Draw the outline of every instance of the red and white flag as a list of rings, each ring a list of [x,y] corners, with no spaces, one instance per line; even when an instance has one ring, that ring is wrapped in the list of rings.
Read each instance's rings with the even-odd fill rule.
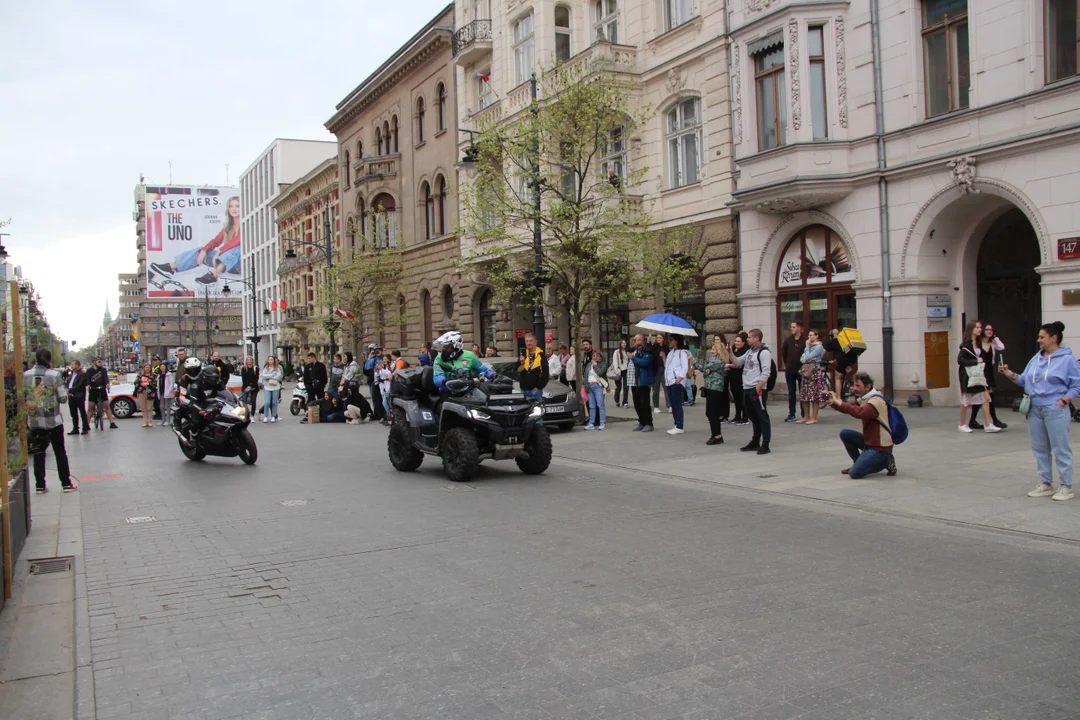
[[[351,312],[338,308],[334,308],[334,314],[340,317],[348,319],[355,319],[355,316]]]

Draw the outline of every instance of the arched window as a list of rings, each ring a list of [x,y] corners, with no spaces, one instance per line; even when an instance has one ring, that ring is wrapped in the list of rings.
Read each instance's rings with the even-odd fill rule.
[[[442,235],[446,234],[446,208],[447,192],[445,178],[441,175],[436,177],[435,188],[436,195],[435,202],[435,219],[434,228],[438,235]]]
[[[785,335],[791,322],[801,322],[805,331],[813,329],[824,335],[830,328],[857,327],[855,293],[851,285],[855,279],[851,255],[844,241],[834,232],[822,225],[806,227],[792,238],[783,254],[777,271],[778,341]]]
[[[357,228],[355,220],[353,216],[349,215],[346,220],[345,229],[347,237],[347,245],[350,257],[355,254],[357,244],[356,239],[356,232]]]
[[[425,139],[424,131],[425,117],[425,105],[423,97],[417,99],[416,108],[417,136],[416,144],[424,143]]]
[[[444,83],[439,83],[436,90],[437,110],[437,131],[440,132],[446,129],[447,94]]]
[[[375,139],[377,147],[377,154],[382,156],[383,152],[383,138],[381,128],[376,127],[375,134]]]
[[[367,218],[367,213],[364,200],[362,196],[358,196],[357,201],[358,230],[360,237],[360,246],[362,250],[368,250],[368,245]]]
[[[426,181],[422,183],[421,192],[424,198],[425,216],[425,239],[431,239],[435,234],[435,203],[430,186]]]
[[[487,347],[496,347],[496,308],[494,304],[493,292],[489,289],[482,292],[479,307],[479,339],[478,343],[483,353]]]
[[[595,21],[594,28],[596,38],[606,40],[612,43],[618,43],[618,13],[617,0],[597,0],[595,7]]]
[[[363,144],[362,140],[358,140],[356,148],[356,156],[358,160],[363,159]]]
[[[393,146],[391,140],[391,131],[389,121],[384,121],[383,126],[383,133],[385,141],[386,150],[386,154],[390,154],[394,152]]]
[[[554,16],[556,47],[556,62],[563,62],[570,59],[571,53],[570,8],[560,5],[555,7]]]
[[[454,316],[454,298],[452,286],[448,285],[444,287],[443,296],[443,314],[444,320],[452,320]]]
[[[396,153],[400,152],[400,149],[398,141],[399,137],[399,127],[397,115],[392,116],[391,131],[391,136],[393,140],[393,148],[392,152]]]
[[[398,225],[395,199],[388,194],[384,193],[373,198],[371,205],[371,211],[374,217],[374,246],[378,249],[397,246]]]
[[[349,187],[351,184],[351,172],[350,153],[346,149],[344,157],[344,182],[346,187]]]

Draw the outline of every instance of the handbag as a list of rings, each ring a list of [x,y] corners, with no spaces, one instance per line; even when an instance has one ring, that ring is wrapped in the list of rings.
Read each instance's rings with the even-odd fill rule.
[[[804,379],[809,379],[813,377],[816,371],[816,365],[812,364],[803,364],[799,370],[799,375]]]
[[[975,387],[985,388],[987,385],[985,377],[985,364],[979,363],[975,365],[966,367],[966,371],[968,382],[968,388]],[[965,351],[977,358],[978,355],[965,347]]]
[[[1029,395],[1024,394],[1020,402],[1018,409],[1023,416],[1027,417],[1030,411],[1031,407],[1031,399]]]

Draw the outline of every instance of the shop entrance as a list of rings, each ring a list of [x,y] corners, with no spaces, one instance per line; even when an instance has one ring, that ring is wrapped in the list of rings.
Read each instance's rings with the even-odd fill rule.
[[[1041,321],[1041,293],[1039,276],[1035,269],[1041,261],[1039,244],[1033,227],[1020,209],[1014,208],[1007,211],[991,225],[978,251],[976,270],[979,321],[991,324],[1005,345],[1004,360],[1011,368],[1019,370],[1037,350],[1036,339]],[[1020,396],[1022,390],[1011,382],[998,380],[997,392],[1004,399]]]

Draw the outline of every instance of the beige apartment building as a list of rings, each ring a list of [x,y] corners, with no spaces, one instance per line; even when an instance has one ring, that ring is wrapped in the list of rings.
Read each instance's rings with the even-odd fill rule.
[[[668,0],[664,2],[630,3],[619,0],[467,0],[457,4],[453,48],[457,77],[459,119],[462,129],[474,129],[489,114],[509,121],[529,108],[531,75],[556,64],[600,60],[635,82],[639,107],[650,109],[651,119],[633,135],[609,149],[608,165],[649,170],[642,192],[658,228],[692,225],[706,244],[698,289],[665,306],[662,298],[597,307],[586,330],[607,352],[633,331],[631,323],[646,314],[665,309],[691,320],[701,332],[731,331],[737,327],[737,253],[730,202],[733,191],[728,62],[724,1],[716,0]],[[472,297],[473,313],[484,315],[484,335],[490,335],[492,324],[501,350],[510,350],[533,320],[531,308],[493,309],[489,294],[481,287]],[[560,342],[570,339],[566,314],[549,307],[548,330]],[[470,140],[463,132],[458,141],[462,153]],[[471,245],[463,238],[465,254]]]
[[[354,352],[363,340],[378,342],[416,356],[420,343],[452,328],[471,336],[473,324],[471,299],[477,286],[450,264],[459,254],[457,226],[457,97],[451,51],[454,19],[453,5],[448,5],[338,104],[326,127],[338,138],[338,187],[342,198],[344,257],[372,248],[396,247],[402,250],[403,278],[394,308],[372,307],[365,313],[363,335],[354,339]]]

